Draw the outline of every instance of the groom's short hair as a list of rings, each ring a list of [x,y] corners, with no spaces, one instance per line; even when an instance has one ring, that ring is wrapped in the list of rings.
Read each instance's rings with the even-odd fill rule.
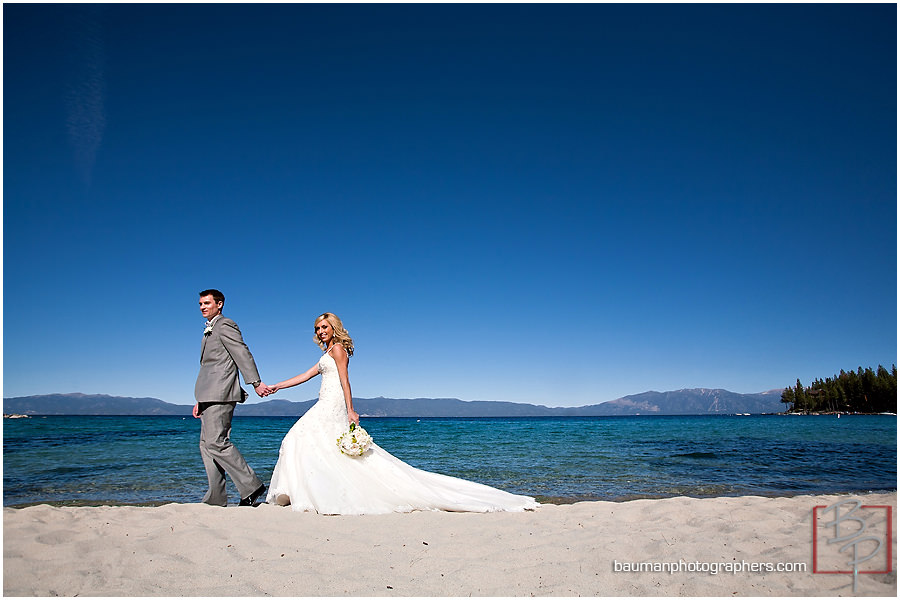
[[[204,291],[199,292],[199,295],[201,298],[207,296],[212,296],[215,302],[220,302],[224,305],[225,298],[223,293],[221,291],[214,289],[202,290]]]

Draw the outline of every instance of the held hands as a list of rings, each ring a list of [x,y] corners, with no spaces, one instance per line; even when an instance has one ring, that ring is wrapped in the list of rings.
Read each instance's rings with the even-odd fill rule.
[[[260,381],[260,383],[254,388],[259,397],[265,397],[271,394],[275,393],[276,389],[268,386],[264,382]]]

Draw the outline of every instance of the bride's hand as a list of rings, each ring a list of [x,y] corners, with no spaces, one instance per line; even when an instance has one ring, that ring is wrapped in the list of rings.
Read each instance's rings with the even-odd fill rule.
[[[354,410],[350,410],[349,412],[348,410],[348,418],[349,422],[355,423],[358,427],[359,423],[359,415]]]

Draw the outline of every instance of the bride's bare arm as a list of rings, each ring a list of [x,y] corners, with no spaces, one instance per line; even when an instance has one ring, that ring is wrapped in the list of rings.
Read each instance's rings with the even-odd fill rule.
[[[339,344],[336,344],[331,352],[336,364],[347,409],[349,421],[359,424],[359,416],[353,408],[352,399],[352,394],[349,381],[348,368],[349,358],[343,346]]]
[[[316,364],[307,371],[290,379],[284,381],[276,384],[274,386],[270,386],[274,393],[279,390],[295,386],[305,382],[319,374],[318,371],[318,364]]]

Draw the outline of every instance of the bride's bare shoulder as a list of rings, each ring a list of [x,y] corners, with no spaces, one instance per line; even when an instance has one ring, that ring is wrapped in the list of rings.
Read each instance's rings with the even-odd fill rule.
[[[345,360],[348,358],[348,354],[345,348],[340,344],[334,344],[328,352],[336,359],[340,357],[340,358]]]

